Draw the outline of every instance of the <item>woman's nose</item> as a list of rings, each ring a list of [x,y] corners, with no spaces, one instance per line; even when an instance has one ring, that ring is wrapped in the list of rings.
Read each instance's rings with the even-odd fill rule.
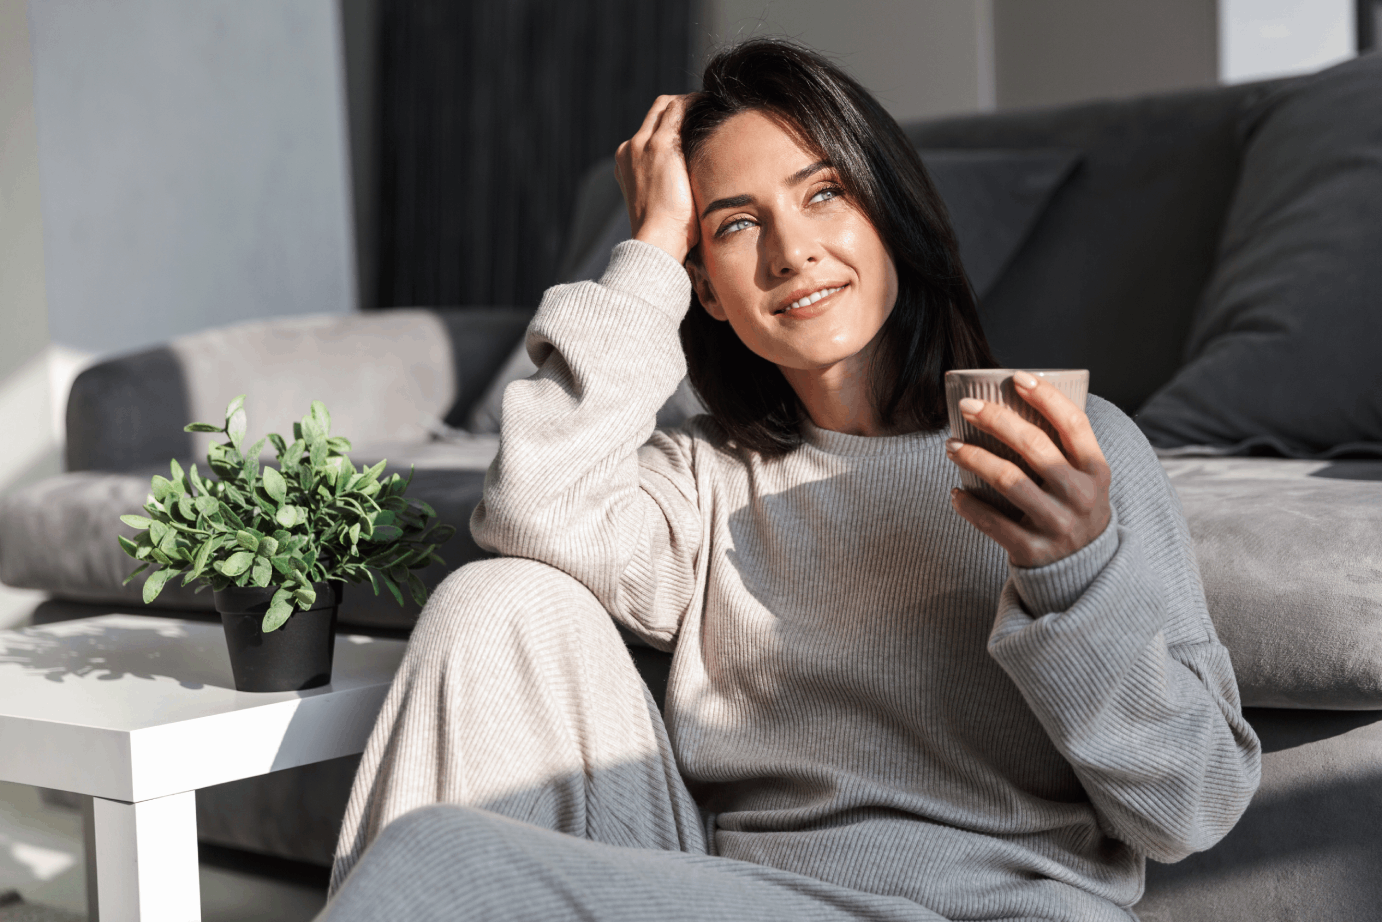
[[[773,221],[769,232],[763,238],[768,248],[767,256],[772,274],[775,278],[786,278],[799,273],[820,259],[819,243],[811,232],[808,223],[793,217]]]

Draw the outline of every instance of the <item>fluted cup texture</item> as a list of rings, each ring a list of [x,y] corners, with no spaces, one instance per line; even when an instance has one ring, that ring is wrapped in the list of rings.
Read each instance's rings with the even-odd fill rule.
[[[1007,406],[1047,433],[1058,448],[1062,447],[1060,438],[1053,425],[1017,393],[1011,377],[1017,369],[961,369],[947,372],[945,378],[946,399],[952,436],[966,443],[976,445],[1017,464],[1040,486],[1041,480],[1015,451],[993,436],[969,424],[958,409],[960,399],[970,397]],[[1088,369],[1023,369],[1033,376],[1051,383],[1075,404],[1084,409],[1088,392]],[[1024,514],[989,484],[967,470],[960,469],[961,482],[965,488],[1015,520],[1019,520]]]

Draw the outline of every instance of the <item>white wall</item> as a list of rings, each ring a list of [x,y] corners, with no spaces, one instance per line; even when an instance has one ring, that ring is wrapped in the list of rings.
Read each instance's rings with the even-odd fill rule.
[[[38,155],[33,102],[33,81],[25,0],[0,0],[0,432],[4,435],[0,461],[0,494],[57,467],[57,448],[53,437],[48,366],[48,341]]]
[[[856,77],[901,121],[937,115],[993,109],[994,101],[991,13],[993,0],[703,0],[698,37],[707,48],[756,36],[786,36],[821,51]]]
[[[78,0],[32,0],[29,7],[41,176],[49,328],[56,343],[98,355],[146,346],[176,335],[249,318],[352,310],[356,299],[339,15],[335,0],[129,0],[95,3]]]
[[[1237,83],[1310,72],[1353,57],[1356,52],[1355,0],[1218,0],[1220,25],[1219,38],[1219,75],[1222,82]]]

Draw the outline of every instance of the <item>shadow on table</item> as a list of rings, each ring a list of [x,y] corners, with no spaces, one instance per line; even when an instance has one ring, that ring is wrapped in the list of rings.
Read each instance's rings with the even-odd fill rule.
[[[234,687],[229,661],[219,630],[193,633],[178,623],[145,627],[135,627],[87,622],[66,622],[0,635],[0,664],[14,664],[59,684],[69,677],[82,678],[93,677],[99,681],[115,681],[131,678],[151,681],[160,676],[173,679],[185,688],[198,689],[205,686]]]

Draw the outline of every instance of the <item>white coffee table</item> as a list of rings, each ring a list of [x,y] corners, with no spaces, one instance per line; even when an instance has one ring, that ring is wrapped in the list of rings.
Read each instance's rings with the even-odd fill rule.
[[[199,788],[361,752],[404,651],[404,642],[349,635],[337,636],[332,684],[303,692],[245,693],[235,691],[220,624],[144,616],[110,615],[0,633],[0,780],[75,792],[90,797],[87,824],[89,905],[102,922],[189,922],[200,919],[195,794]]]

